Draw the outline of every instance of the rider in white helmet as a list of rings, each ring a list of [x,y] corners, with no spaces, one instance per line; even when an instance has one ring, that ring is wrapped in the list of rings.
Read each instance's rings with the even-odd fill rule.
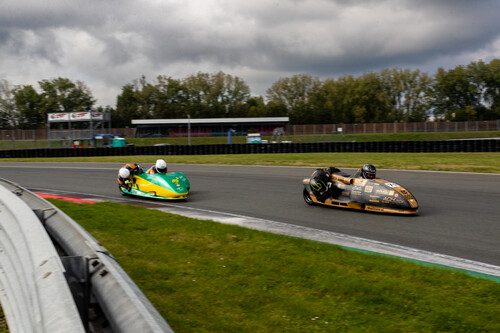
[[[130,190],[130,183],[132,182],[133,176],[133,175],[142,173],[143,171],[140,165],[135,163],[130,163],[122,167],[119,171],[117,180],[118,180],[120,186],[125,187],[129,190]]]
[[[162,159],[158,159],[156,162],[156,164],[150,167],[146,172],[148,174],[153,174],[158,173],[163,174],[168,173],[167,163]]]
[[[123,167],[119,170],[119,177],[124,178],[122,179],[126,179],[129,178],[130,174],[130,172],[127,168]]]

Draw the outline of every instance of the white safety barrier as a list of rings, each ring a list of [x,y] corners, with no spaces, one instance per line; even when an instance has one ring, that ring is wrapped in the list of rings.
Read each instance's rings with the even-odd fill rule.
[[[21,198],[38,217],[42,221],[46,231],[57,245],[64,251],[67,256],[78,256],[85,257],[89,260],[90,292],[97,300],[113,332],[130,333],[150,333],[174,332],[168,324],[106,249],[82,227],[63,212],[49,202],[20,186],[0,178],[0,188],[3,186]],[[65,332],[80,332],[70,330],[66,327]]]
[[[51,240],[35,214],[25,202],[1,185],[0,188],[0,299],[8,324],[10,332],[62,332],[85,332],[80,316],[64,274],[64,268]]]

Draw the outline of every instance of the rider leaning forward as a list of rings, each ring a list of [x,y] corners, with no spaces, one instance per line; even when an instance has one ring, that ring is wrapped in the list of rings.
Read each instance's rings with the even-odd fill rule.
[[[317,169],[311,178],[311,186],[316,193],[318,200],[323,201],[335,190],[334,185],[333,187],[333,182],[339,178],[343,178],[347,177],[348,180],[349,176],[350,175],[342,173],[340,169],[333,167],[329,167],[321,169]],[[376,179],[376,168],[371,164],[365,164],[362,168],[358,169],[356,173],[350,177],[351,178]]]
[[[161,174],[169,173],[167,166],[167,163],[162,159],[158,159],[156,162],[156,164],[150,167],[146,172],[148,174],[162,173]]]
[[[129,163],[122,167],[119,171],[117,180],[118,180],[120,186],[127,188],[129,190],[131,186],[132,178],[133,180],[133,175],[140,174],[143,172],[143,171],[140,165],[136,163]]]
[[[376,169],[374,165],[370,164],[365,164],[362,168],[358,169],[355,174],[351,176],[351,178],[376,179]],[[341,170],[335,167],[329,167],[321,169],[325,174],[326,178],[330,181],[336,180],[334,178],[334,174],[339,174],[345,177],[349,177],[349,175],[347,175],[341,172]]]
[[[358,169],[356,173],[351,177],[354,178],[358,178],[371,179],[375,179],[376,177],[376,167],[371,164],[365,164],[362,168]]]
[[[130,190],[131,185],[133,178],[133,176],[139,174],[143,173],[143,169],[139,164],[135,163],[129,163],[122,167],[119,171],[118,177],[117,179],[120,186],[124,187],[128,190]],[[155,164],[149,168],[146,172],[148,174],[157,174],[155,173],[164,174],[169,173],[166,162],[162,159],[158,159]]]

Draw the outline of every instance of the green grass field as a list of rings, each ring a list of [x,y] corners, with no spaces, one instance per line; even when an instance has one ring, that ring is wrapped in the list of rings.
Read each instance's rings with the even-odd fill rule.
[[[332,245],[252,230],[235,226],[187,218],[139,207],[110,203],[86,205],[50,200],[76,220],[109,250],[176,332],[500,332],[500,284],[486,279],[472,277],[456,271],[428,267],[390,257],[356,252]]]
[[[483,131],[479,132],[431,132],[399,133],[382,133],[360,134],[335,134],[313,135],[296,135],[286,136],[286,140],[298,143],[331,142],[359,142],[382,141],[416,141],[439,140],[455,139],[500,137],[500,131]],[[127,142],[140,146],[146,146],[161,143],[167,143],[177,145],[188,145],[188,138],[174,138],[166,137],[164,138],[127,138]],[[191,137],[191,144],[195,145],[200,144],[226,144],[228,141],[227,137]],[[232,143],[239,144],[246,143],[246,136],[236,136],[232,138]],[[271,141],[276,138],[270,136],[263,136],[262,139]],[[281,140],[285,140],[282,136]]]
[[[477,131],[473,132],[426,132],[404,133],[382,133],[360,134],[341,134],[309,135],[295,135],[286,137],[287,140],[298,143],[329,142],[359,142],[382,141],[418,141],[481,138],[500,137],[500,131]],[[176,145],[188,145],[188,137],[159,137],[157,138],[126,138],[127,143],[139,146],[151,146],[155,144],[166,143]],[[48,148],[47,140],[0,140],[0,150],[31,149]],[[229,142],[226,136],[220,137],[191,137],[191,145],[220,144],[225,144]],[[246,143],[246,136],[233,136],[232,143],[237,144],[241,144]],[[54,141],[50,143],[52,148],[60,148],[62,144],[58,141]],[[272,141],[273,137],[269,136],[265,136],[261,139]],[[88,142],[82,142],[85,148]]]

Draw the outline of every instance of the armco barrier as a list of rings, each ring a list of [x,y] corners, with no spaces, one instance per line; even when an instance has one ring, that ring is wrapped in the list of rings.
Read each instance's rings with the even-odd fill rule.
[[[77,307],[65,278],[63,265],[53,244],[38,218],[28,205],[16,195],[0,184],[0,299],[8,324],[10,332],[86,332]]]
[[[445,152],[500,152],[500,139],[476,139],[470,140],[416,141],[392,141],[370,142],[333,142],[311,143],[288,143],[244,144],[185,145],[147,146],[132,146],[112,148],[70,148],[48,149],[0,150],[0,158],[24,158],[47,157],[75,157],[98,156],[120,156],[143,155],[202,155],[227,154],[288,153],[335,152],[352,152],[361,153],[365,152],[388,153],[422,153]]]
[[[22,211],[36,219],[40,228],[45,227],[44,232],[34,229],[37,238],[45,232],[49,234],[52,239],[65,254],[61,259],[82,257],[87,259],[90,291],[102,310],[113,332],[128,333],[145,332],[174,332],[135,284],[106,249],[99,244],[96,240],[77,223],[55,206],[26,189],[4,179],[0,178],[0,209],[2,228],[0,235],[2,250],[0,258],[7,260],[8,266],[4,266],[3,259],[1,279],[4,291],[6,270],[14,270],[18,267],[23,267],[28,264],[27,260],[33,263],[38,271],[33,273],[37,283],[43,283],[55,279],[47,270],[55,266],[54,259],[58,254],[46,255],[47,259],[39,258],[43,253],[36,246],[36,239],[28,239],[34,245],[30,250],[31,255],[27,255],[23,258],[18,258],[18,252],[26,254],[26,250],[19,251],[11,246],[6,253],[5,244],[13,243],[5,238],[4,215],[12,211]],[[42,294],[51,302],[43,306],[39,303],[33,303],[33,299],[24,296],[31,304],[20,304],[16,306],[24,311],[33,310],[27,315],[33,318],[25,318],[13,311],[13,306],[19,299],[2,291],[2,306],[6,295],[8,307],[3,306],[11,326],[11,321],[25,325],[23,320],[38,320],[45,318],[46,312],[58,315],[59,311],[54,311],[53,307],[56,300],[51,298],[52,294]],[[65,325],[54,324],[60,329],[53,328],[46,330],[23,330],[10,330],[14,332],[80,332],[77,328],[73,329],[69,324]],[[13,198],[6,202],[7,192],[10,196],[15,196],[18,201],[23,201],[24,208],[11,207]],[[21,281],[30,275],[29,272],[20,272],[15,275]],[[23,288],[32,292],[37,291],[23,285],[17,287],[17,291]],[[21,239],[19,230],[15,239],[9,232],[10,240]],[[63,310],[60,315],[68,318],[72,317]],[[59,306],[73,309],[70,305]],[[23,228],[22,233],[29,232]],[[13,314],[12,321],[8,316]]]

